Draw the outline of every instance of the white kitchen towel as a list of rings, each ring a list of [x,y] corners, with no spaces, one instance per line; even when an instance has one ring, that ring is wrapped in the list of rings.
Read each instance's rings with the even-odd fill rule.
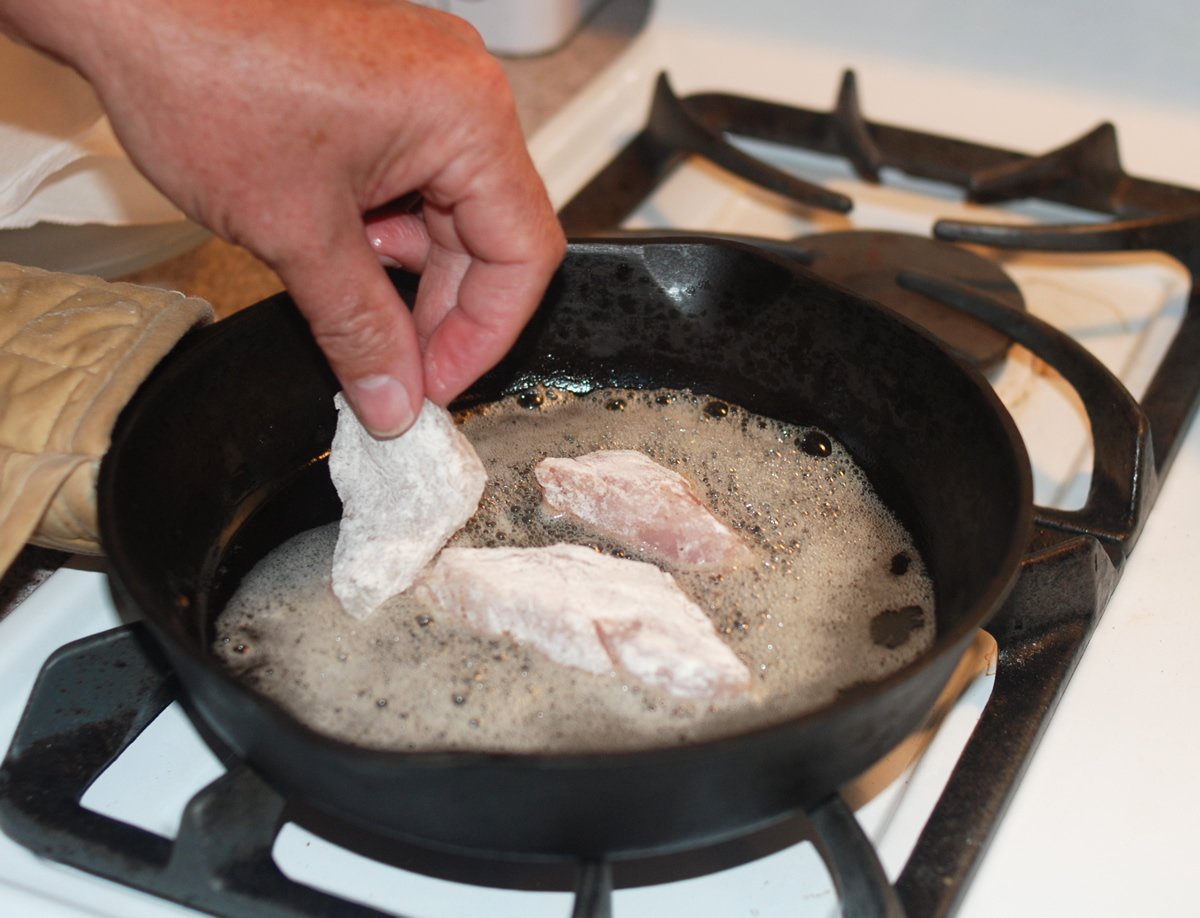
[[[43,222],[77,225],[92,223],[111,225],[166,223],[183,219],[183,215],[136,170],[116,139],[94,91],[75,71],[0,35],[0,229],[24,228]]]

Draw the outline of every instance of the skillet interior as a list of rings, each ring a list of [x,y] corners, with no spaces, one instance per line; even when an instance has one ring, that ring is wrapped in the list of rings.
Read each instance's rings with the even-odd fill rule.
[[[330,399],[337,385],[286,295],[276,297],[192,336],[159,369],[122,416],[102,469],[99,493],[102,528],[117,604],[129,615],[144,615],[180,673],[194,715],[284,791],[311,806],[375,833],[451,847],[522,854],[581,855],[660,852],[738,835],[823,798],[913,730],[930,708],[965,644],[1007,593],[1027,540],[1032,508],[1028,462],[1011,421],[985,384],[926,337],[884,310],[788,264],[727,242],[575,243],[538,313],[508,358],[463,399],[483,401],[534,384],[690,388],[783,420],[820,426],[847,446],[881,495],[914,535],[935,582],[939,637],[931,653],[887,680],[849,692],[834,705],[779,726],[693,746],[609,756],[412,755],[363,750],[316,735],[224,673],[208,652],[214,618],[245,570],[290,535],[337,517],[341,511],[323,460],[336,422]],[[397,286],[411,293],[414,278],[396,274]]]

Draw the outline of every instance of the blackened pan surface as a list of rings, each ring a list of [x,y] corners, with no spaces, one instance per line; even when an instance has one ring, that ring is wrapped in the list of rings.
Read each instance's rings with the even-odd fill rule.
[[[537,385],[689,388],[782,420],[820,426],[846,445],[883,498],[913,534],[935,582],[939,636],[929,654],[885,680],[854,689],[823,709],[772,727],[690,746],[612,755],[407,754],[365,750],[314,733],[224,672],[209,652],[214,619],[241,577],[265,553],[298,531],[337,518],[341,510],[324,462],[335,424],[333,377],[289,299],[280,295],[191,336],[158,370],[122,415],[100,475],[100,514],[114,595],[125,614],[146,618],[177,669],[195,717],[284,791],[302,803],[377,834],[449,847],[524,855],[614,855],[662,852],[737,836],[824,798],[919,726],[976,629],[985,623],[1012,585],[1029,535],[1032,507],[1029,465],[1015,428],[986,383],[909,325],[871,303],[781,261],[729,243],[660,241],[574,244],[540,310],[508,358],[463,398],[472,403]],[[401,291],[412,292],[413,278],[396,274]]]

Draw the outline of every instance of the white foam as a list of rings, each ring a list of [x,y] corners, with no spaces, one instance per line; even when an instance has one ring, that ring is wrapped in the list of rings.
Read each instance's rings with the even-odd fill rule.
[[[880,678],[921,654],[934,640],[933,588],[911,540],[882,504],[843,448],[812,431],[754,416],[732,405],[710,410],[710,399],[685,393],[598,392],[583,396],[548,390],[535,399],[512,399],[469,414],[461,421],[490,478],[477,513],[450,542],[461,546],[587,544],[620,556],[630,551],[544,512],[532,467],[546,455],[577,455],[599,449],[638,449],[688,479],[696,493],[753,551],[754,563],[721,573],[665,568],[710,617],[719,635],[754,674],[754,688],[746,697],[695,704],[650,691],[616,673],[596,675],[569,670],[508,639],[486,638],[434,613],[412,596],[395,597],[367,622],[348,621],[330,592],[328,572],[336,525],[298,536],[250,574],[218,623],[217,652],[239,673],[316,728],[358,744],[396,749],[613,750],[669,744],[732,732],[780,720],[828,702],[847,685]],[[890,648],[874,639],[871,628],[886,611],[917,627],[899,647]],[[806,436],[828,449],[805,452]]]

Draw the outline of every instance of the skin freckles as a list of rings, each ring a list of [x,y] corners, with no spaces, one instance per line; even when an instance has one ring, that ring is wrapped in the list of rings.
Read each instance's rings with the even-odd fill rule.
[[[525,147],[504,74],[471,27],[458,18],[397,0],[147,0],[0,0],[0,27],[74,66],[93,83],[129,156],[155,184],[193,218],[258,255],[282,276],[364,424],[377,435],[395,435],[411,423],[424,395],[444,405],[501,358],[535,308],[564,251],[563,234]],[[411,316],[387,279],[381,260],[423,273],[415,309]],[[413,191],[425,200],[424,213],[388,212],[386,206]]]

